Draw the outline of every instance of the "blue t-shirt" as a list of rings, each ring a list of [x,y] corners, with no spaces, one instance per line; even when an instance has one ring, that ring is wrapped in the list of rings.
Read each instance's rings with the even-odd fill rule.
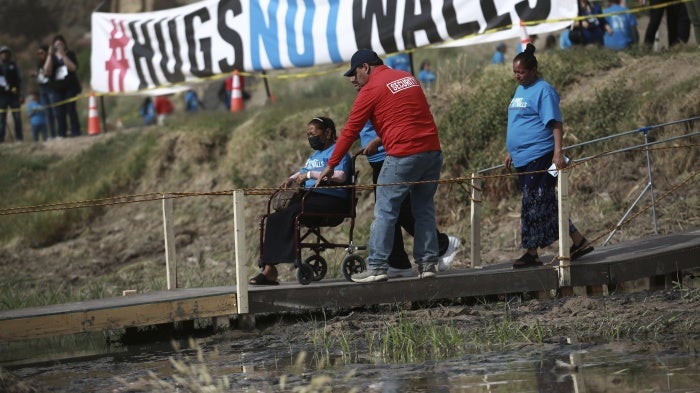
[[[519,85],[516,90],[508,108],[508,122],[506,146],[515,166],[520,167],[554,150],[554,145],[553,127],[547,125],[552,121],[563,122],[559,104],[560,100],[558,93],[550,84],[539,77],[534,83],[526,87]]]
[[[335,147],[335,144],[333,144],[323,151],[317,150],[308,158],[304,166],[300,169],[300,173],[305,174],[310,171],[319,172],[323,171],[327,165]],[[345,188],[333,188],[327,189],[320,187],[313,190],[316,192],[341,198],[349,199],[349,189]],[[345,154],[335,169],[344,171],[348,177],[349,180],[352,175],[350,167],[351,159],[349,154]],[[307,179],[304,184],[304,188],[307,189],[314,187],[316,183],[316,179]]]
[[[496,51],[493,55],[491,63],[494,64],[504,64],[505,62],[505,58],[504,54],[500,51]]]
[[[400,53],[395,55],[390,56],[385,59],[384,63],[391,68],[400,70],[405,71],[411,73],[411,63],[410,56],[405,53]]]
[[[367,122],[359,134],[360,138],[361,147],[365,148],[369,142],[370,142],[378,136],[371,122],[367,120]],[[377,153],[367,157],[368,162],[380,162],[385,160],[386,154],[383,145],[380,145],[377,150]]]
[[[44,106],[34,100],[30,100],[27,105],[26,112],[30,119],[30,124],[33,126],[42,126],[46,124],[46,115]]]
[[[436,78],[436,74],[431,70],[428,70],[424,69],[419,71],[418,78],[420,82],[426,86],[430,86],[435,82]]]
[[[147,105],[143,106],[139,109],[139,114],[143,119],[143,123],[147,125],[151,124],[155,124],[156,119],[155,112],[155,108],[153,102],[149,102]]]
[[[631,13],[625,13],[608,16],[605,18],[608,24],[613,28],[613,35],[605,34],[604,37],[604,45],[607,47],[618,50],[624,49],[630,45],[633,41],[633,28],[636,28],[637,24],[636,18]],[[603,14],[628,11],[628,8],[615,4],[604,10]]]
[[[185,101],[185,109],[188,111],[197,111],[199,108],[199,100],[195,92],[194,92],[190,90],[185,93],[184,99]]]

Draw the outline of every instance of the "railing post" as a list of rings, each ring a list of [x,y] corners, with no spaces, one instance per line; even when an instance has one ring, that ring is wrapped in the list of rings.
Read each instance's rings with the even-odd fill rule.
[[[167,289],[169,290],[177,288],[177,269],[175,243],[174,227],[172,215],[173,215],[173,203],[171,198],[166,194],[162,195],[163,222],[165,245],[166,271],[167,279]]]
[[[477,177],[477,173],[472,173],[471,178],[471,187],[472,191],[471,198],[471,233],[470,237],[471,243],[471,253],[472,267],[481,267],[481,259],[480,252],[481,248],[480,243],[480,235],[481,201],[483,180]]]
[[[247,264],[248,260],[246,252],[247,248],[247,244],[245,238],[245,208],[244,191],[240,190],[233,190],[234,225],[235,259],[236,282],[237,292],[237,308],[238,314],[246,314],[249,312],[248,289],[248,278]]]
[[[569,191],[569,173],[567,169],[558,170],[558,217],[559,239],[559,264],[559,287],[567,287],[571,286],[570,268],[570,248],[569,221],[570,214]]]

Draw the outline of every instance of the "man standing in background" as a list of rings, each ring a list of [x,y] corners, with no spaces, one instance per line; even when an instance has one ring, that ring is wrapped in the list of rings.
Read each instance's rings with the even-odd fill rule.
[[[11,60],[11,50],[7,45],[0,47],[0,143],[4,142],[6,129],[7,114],[11,111],[14,122],[15,132],[15,141],[23,141],[22,124],[20,107],[23,102],[22,83],[21,73],[19,68],[15,62]]]

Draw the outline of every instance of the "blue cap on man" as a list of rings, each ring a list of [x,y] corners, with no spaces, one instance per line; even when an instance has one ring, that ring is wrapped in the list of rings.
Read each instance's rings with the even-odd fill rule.
[[[350,77],[354,75],[357,67],[361,66],[363,64],[367,63],[371,65],[380,65],[384,63],[379,57],[376,52],[369,49],[360,49],[354,53],[351,59],[351,63],[350,68],[343,76]]]

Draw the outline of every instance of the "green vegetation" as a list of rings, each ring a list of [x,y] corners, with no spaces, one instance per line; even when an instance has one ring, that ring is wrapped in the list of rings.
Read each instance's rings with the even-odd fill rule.
[[[5,191],[0,206],[6,209],[20,207],[29,207],[43,205],[42,209],[51,210],[50,204],[82,201],[117,196],[130,190],[143,173],[146,159],[154,145],[154,139],[146,135],[140,139],[136,133],[119,139],[113,138],[103,144],[95,144],[74,157],[60,161],[56,156],[28,155],[23,152],[16,154],[10,153],[5,156],[6,161],[11,164],[0,168],[0,183]],[[21,244],[32,247],[48,245],[71,237],[76,225],[89,219],[100,213],[100,209],[61,210],[57,209],[44,213],[13,215],[5,217],[0,221],[0,241],[19,240]]]

